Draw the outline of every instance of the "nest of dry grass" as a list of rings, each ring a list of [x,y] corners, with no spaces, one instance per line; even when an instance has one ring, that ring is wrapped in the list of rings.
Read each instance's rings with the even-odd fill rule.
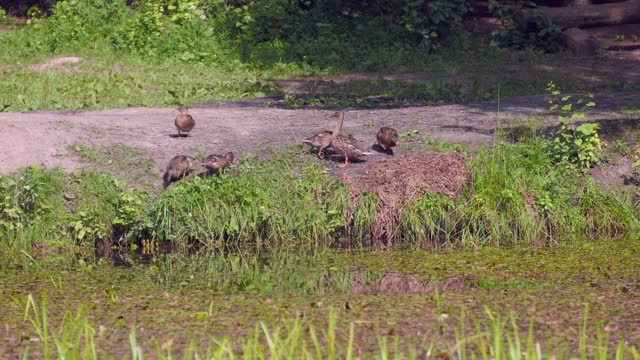
[[[380,199],[373,237],[374,246],[390,248],[396,233],[405,205],[409,202],[418,198],[427,192],[434,192],[441,193],[451,198],[457,197],[460,191],[469,178],[469,174],[466,164],[470,157],[457,153],[416,152],[403,157],[386,158],[371,162],[359,172],[342,177],[348,185],[353,205],[357,204],[360,197],[364,192],[375,195]]]

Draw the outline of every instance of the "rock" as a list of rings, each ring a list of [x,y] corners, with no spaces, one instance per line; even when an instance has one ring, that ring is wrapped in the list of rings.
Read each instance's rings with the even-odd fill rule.
[[[604,45],[601,42],[584,30],[577,28],[571,28],[562,32],[560,39],[561,43],[573,51],[580,54],[594,54]]]

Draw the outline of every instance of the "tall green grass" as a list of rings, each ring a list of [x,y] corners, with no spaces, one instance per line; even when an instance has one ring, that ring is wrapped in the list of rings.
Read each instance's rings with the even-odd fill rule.
[[[538,139],[518,144],[499,143],[494,147],[479,150],[468,164],[471,173],[470,183],[465,187],[457,199],[449,199],[439,194],[427,194],[409,204],[403,217],[403,232],[407,241],[411,243],[424,243],[440,245],[493,246],[534,245],[545,246],[584,241],[592,241],[637,235],[640,230],[638,214],[630,200],[615,192],[609,192],[599,187],[588,177],[582,176],[575,171],[558,165],[550,156],[546,140]]]
[[[289,153],[264,160],[257,158],[244,159],[240,165],[223,176],[202,178],[192,177],[187,181],[172,185],[153,206],[152,216],[156,238],[162,241],[183,241],[191,239],[208,245],[244,243],[260,246],[264,243],[277,247],[290,247],[330,245],[334,234],[345,226],[344,215],[348,200],[344,186],[330,177],[319,164],[298,154]]]
[[[25,300],[14,298],[14,302],[24,309],[24,321],[31,324],[31,329],[37,337],[36,341],[27,340],[23,342],[23,359],[38,358],[47,360],[55,358],[76,359],[95,359],[107,356],[122,356],[128,352],[133,359],[142,359],[146,356],[162,359],[182,358],[231,359],[286,359],[295,358],[318,359],[345,359],[368,358],[393,359],[415,359],[434,356],[455,357],[463,359],[544,359],[552,357],[565,358],[577,356],[581,359],[640,359],[640,354],[637,348],[621,339],[615,342],[601,330],[601,323],[588,324],[586,309],[583,324],[577,331],[578,335],[578,345],[565,341],[553,348],[544,347],[544,339],[534,332],[534,319],[524,328],[519,325],[515,314],[501,316],[486,308],[486,318],[475,317],[471,330],[465,322],[468,315],[463,308],[460,323],[451,330],[456,335],[453,343],[437,343],[426,338],[421,346],[405,343],[399,335],[390,336],[379,334],[377,338],[377,349],[362,350],[361,345],[366,346],[367,341],[358,335],[355,322],[348,323],[348,329],[341,329],[337,311],[330,311],[327,327],[318,327],[310,320],[297,317],[274,325],[258,322],[248,336],[240,338],[235,337],[211,338],[204,343],[189,339],[180,349],[173,350],[172,346],[161,346],[138,336],[135,327],[129,330],[128,344],[104,344],[96,326],[85,309],[75,312],[67,311],[61,319],[54,319],[48,313],[45,299],[38,303],[31,294]],[[589,333],[596,333],[596,339],[589,338]],[[52,326],[53,322],[60,323],[57,327]]]
[[[221,176],[192,177],[172,185],[156,199],[151,199],[146,192],[128,188],[106,172],[82,171],[67,175],[58,170],[47,170],[31,167],[16,176],[1,176],[0,231],[10,244],[29,245],[54,239],[87,245],[101,239],[124,244],[138,241],[141,237],[184,247],[192,245],[223,251],[236,248],[321,249],[334,246],[363,247],[370,246],[379,205],[377,196],[366,193],[356,199],[351,199],[346,185],[329,175],[321,164],[294,150],[288,150],[283,153],[273,153],[266,159],[255,157],[245,159]],[[637,210],[623,195],[600,188],[590,178],[555,163],[550,155],[546,140],[537,139],[518,144],[499,143],[495,147],[478,150],[468,164],[470,179],[456,199],[450,199],[435,193],[427,193],[405,205],[394,243],[424,246],[546,246],[638,236],[640,226]]]
[[[428,193],[407,205],[403,212],[396,242],[411,244],[446,246],[509,246],[526,245],[543,246],[618,238],[637,234],[640,228],[637,212],[629,200],[614,192],[605,191],[594,184],[592,180],[564,167],[558,166],[551,157],[545,140],[534,140],[519,144],[501,144],[478,151],[469,163],[470,181],[455,200],[439,194]],[[298,246],[302,244],[330,245],[343,236],[348,236],[346,244],[353,247],[370,245],[379,204],[377,197],[366,193],[357,199],[349,201],[345,186],[330,177],[315,163],[295,159],[299,156],[291,154],[277,160],[244,163],[235,175],[203,180],[196,178],[176,186],[164,194],[154,207],[155,227],[159,239],[176,240],[198,239],[203,242],[256,244],[262,242],[277,247]]]

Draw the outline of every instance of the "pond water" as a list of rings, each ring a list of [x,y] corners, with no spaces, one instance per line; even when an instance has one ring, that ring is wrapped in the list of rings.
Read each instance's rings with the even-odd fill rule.
[[[513,323],[526,340],[531,325],[532,335],[546,353],[578,354],[582,351],[594,351],[599,337],[609,336],[610,352],[623,337],[628,347],[640,345],[640,260],[640,243],[632,240],[544,249],[518,248],[486,248],[474,251],[460,250],[371,252],[367,251],[328,251],[323,253],[229,254],[225,255],[164,253],[155,255],[121,254],[112,259],[98,258],[92,252],[65,249],[24,251],[4,249],[0,263],[0,299],[3,311],[0,320],[0,358],[20,358],[26,350],[35,359],[56,353],[56,342],[68,344],[82,337],[75,349],[91,344],[99,358],[132,357],[132,347],[151,358],[169,353],[179,356],[196,348],[205,353],[225,338],[237,352],[259,333],[261,337],[257,342],[269,349],[261,323],[274,334],[294,333],[299,325],[312,353],[316,350],[309,329],[316,329],[323,351],[329,351],[333,340],[345,349],[353,326],[352,342],[360,355],[379,354],[385,342],[401,344],[389,352],[406,355],[435,354],[458,357],[461,346],[472,352],[482,348],[476,341],[486,335],[489,342],[497,324],[513,335]],[[44,323],[45,308],[50,340],[45,342],[41,333]],[[87,328],[91,329],[92,341],[81,335]],[[136,336],[136,346],[131,343],[133,330]],[[585,350],[580,342],[594,345]]]

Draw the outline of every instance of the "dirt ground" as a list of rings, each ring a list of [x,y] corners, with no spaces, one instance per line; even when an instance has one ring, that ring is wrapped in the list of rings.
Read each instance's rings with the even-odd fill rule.
[[[292,110],[261,107],[254,102],[229,101],[205,104],[190,110],[197,123],[190,138],[177,138],[173,121],[178,112],[171,108],[134,108],[98,111],[38,111],[30,113],[0,113],[3,155],[0,159],[0,171],[6,174],[28,165],[39,164],[48,167],[59,165],[69,170],[84,166],[84,162],[69,146],[82,140],[94,146],[106,146],[119,143],[148,152],[156,162],[155,168],[159,178],[169,159],[178,154],[190,155],[233,151],[240,155],[258,152],[269,148],[301,143],[302,139],[319,130],[335,128],[334,122],[326,118],[329,110]],[[401,133],[411,130],[418,130],[415,143],[426,133],[431,140],[473,143],[490,141],[497,126],[504,127],[523,126],[525,119],[537,116],[545,126],[554,125],[556,117],[547,113],[547,96],[502,98],[499,109],[496,101],[479,102],[460,105],[429,106],[389,109],[373,109],[345,110],[345,129],[365,143],[374,144],[376,131],[382,126],[393,126]],[[624,107],[640,107],[640,93],[602,94],[596,96],[597,110],[591,113],[587,119],[606,122],[632,118],[619,112]],[[403,153],[402,147],[396,153]],[[377,154],[373,157],[387,155]]]

